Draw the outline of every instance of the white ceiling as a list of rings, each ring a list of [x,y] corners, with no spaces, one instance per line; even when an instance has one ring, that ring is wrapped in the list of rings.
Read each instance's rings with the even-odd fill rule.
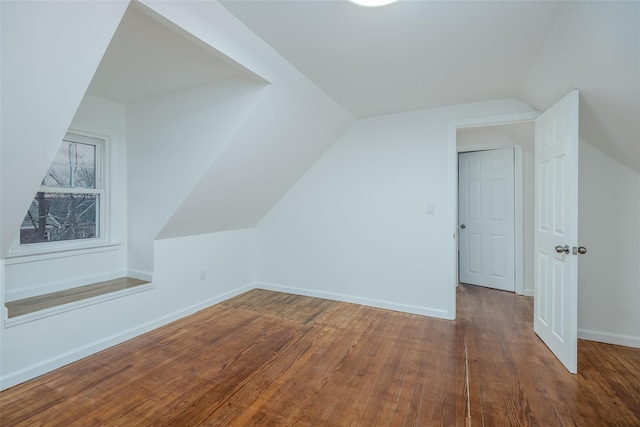
[[[458,1],[433,1],[405,0],[380,8],[364,8],[343,0],[324,1],[304,0],[281,1],[265,0],[240,0],[220,2],[232,13],[336,102],[357,117],[363,117],[502,98],[518,98],[542,112],[573,88],[581,91],[581,136],[588,142],[640,174],[640,2]],[[250,74],[212,48],[187,37],[164,22],[159,22],[141,3],[133,2],[127,11],[88,89],[88,93],[124,104],[128,104],[190,88]]]
[[[336,101],[355,115],[361,117],[439,106],[516,96],[543,47],[563,4],[552,2],[473,2],[403,1],[381,8],[365,8],[344,1],[222,1],[223,5]]]
[[[132,3],[127,10],[88,88],[87,93],[126,105],[175,92],[243,75],[238,69],[222,59],[218,55],[175,31],[164,24],[157,21],[141,10],[142,6]]]
[[[431,1],[405,0],[380,8],[363,8],[344,0],[324,1],[303,0],[287,1],[228,0],[220,2],[238,18],[327,94],[357,117],[361,117],[509,97],[518,98],[542,112],[572,89],[581,90],[581,135],[590,143],[640,174],[640,2],[459,1]]]

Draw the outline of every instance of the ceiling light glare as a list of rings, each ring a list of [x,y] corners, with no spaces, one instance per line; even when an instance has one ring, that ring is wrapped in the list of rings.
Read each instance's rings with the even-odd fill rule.
[[[362,6],[369,7],[378,7],[387,5],[395,2],[399,0],[348,0],[354,3]]]

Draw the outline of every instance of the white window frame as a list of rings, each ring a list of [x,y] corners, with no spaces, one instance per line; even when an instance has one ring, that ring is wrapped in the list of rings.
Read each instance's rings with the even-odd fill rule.
[[[112,145],[115,135],[108,132],[85,130],[83,126],[72,126],[67,132],[63,139],[96,145],[96,189],[65,188],[41,186],[35,192],[60,193],[96,194],[99,196],[97,225],[99,237],[91,238],[49,242],[20,244],[20,232],[17,233],[7,257],[7,262],[12,263],[9,258],[20,257],[28,257],[32,260],[71,255],[114,249],[120,244],[112,240],[110,231],[111,213],[111,172],[114,165],[112,158]]]

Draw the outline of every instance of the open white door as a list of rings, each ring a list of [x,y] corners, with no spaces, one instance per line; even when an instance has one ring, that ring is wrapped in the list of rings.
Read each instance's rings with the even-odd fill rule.
[[[577,271],[578,217],[578,111],[579,93],[575,89],[536,119],[535,135],[535,265],[534,330],[571,373],[577,373]]]
[[[514,155],[513,147],[506,148],[459,153],[459,204],[459,282],[489,287],[512,292],[515,292],[515,268]]]

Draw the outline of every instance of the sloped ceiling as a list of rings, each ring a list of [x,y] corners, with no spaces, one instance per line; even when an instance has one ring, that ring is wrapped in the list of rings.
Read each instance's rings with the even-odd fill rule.
[[[128,267],[138,271],[153,272],[153,240],[251,227],[255,226],[282,196],[353,121],[353,117],[307,79],[216,1],[159,2],[142,0],[131,4],[92,82],[89,94],[127,104],[128,185],[129,197],[129,228]],[[154,211],[153,220],[144,213]]]
[[[126,9],[126,2],[36,2],[0,1],[1,19],[2,58],[0,75],[2,120],[0,130],[1,150],[0,177],[0,258],[4,258],[39,185],[79,105],[89,83]]]
[[[640,2],[459,2],[403,0],[381,8],[363,8],[346,1],[268,1],[222,1],[223,5],[333,99],[357,117],[362,117],[500,98],[516,97],[542,111],[573,89],[580,89],[582,110],[581,135],[585,140],[640,174]]]
[[[358,117],[362,117],[499,98],[513,97],[533,66],[562,7],[559,3],[503,2],[496,3],[474,2],[401,1],[383,8],[364,8],[345,1],[223,1],[222,4],[335,100]]]
[[[197,43],[169,27],[167,22],[162,23],[152,17],[154,13],[135,2],[130,4],[87,90],[88,94],[127,105],[185,90],[249,74],[237,65],[225,60],[219,52]]]
[[[538,110],[544,111],[556,101],[560,95],[579,88],[581,94],[580,111],[580,137],[619,162],[640,173],[640,1],[630,2],[570,2],[563,8],[545,46],[520,91],[520,98]]]

